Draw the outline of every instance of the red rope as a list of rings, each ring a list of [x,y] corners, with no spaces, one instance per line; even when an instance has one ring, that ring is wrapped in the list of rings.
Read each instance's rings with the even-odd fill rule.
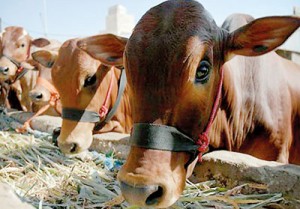
[[[205,151],[209,145],[210,140],[209,139],[208,134],[212,125],[213,122],[216,116],[219,105],[221,98],[222,89],[223,81],[223,76],[224,78],[223,71],[223,67],[221,67],[220,72],[220,81],[218,85],[217,93],[216,98],[214,102],[212,111],[207,125],[203,133],[200,134],[198,139],[196,143],[199,145],[198,152],[199,150],[198,159],[200,163],[202,160],[202,155]]]
[[[56,89],[50,82],[43,78],[39,77],[38,76],[37,83],[38,84],[43,86],[47,89],[48,89],[51,95],[50,98],[49,103],[44,106],[39,110],[31,117],[25,121],[24,125],[20,128],[18,128],[15,130],[19,133],[25,133],[30,126],[30,122],[35,118],[38,116],[39,116],[49,109],[52,105],[53,108],[54,106],[57,112],[57,103],[60,98],[59,95],[58,91]]]
[[[37,85],[38,84],[45,87],[51,94],[52,95],[59,95],[58,91],[57,90],[54,86],[53,84],[52,84],[47,80],[41,77],[38,77],[37,81]]]
[[[112,91],[113,83],[113,77],[114,73],[112,71],[111,74],[111,78],[109,88],[106,95],[105,99],[102,106],[99,111],[99,115],[101,119],[102,118],[106,116],[108,112],[108,101],[110,97]]]
[[[16,75],[20,74],[24,69],[24,68],[25,67],[21,66],[17,69],[16,74]]]
[[[46,104],[48,105],[43,106],[40,110],[33,115],[33,116],[26,120],[22,127],[18,128],[16,128],[16,132],[21,133],[25,133],[30,126],[30,122],[35,118],[45,112],[50,106],[50,104]]]
[[[52,84],[47,80],[41,77],[38,77],[37,81],[37,85],[38,84],[45,87],[50,93],[50,98],[49,102],[50,106],[54,107],[58,106],[57,105],[58,100],[60,100],[60,97],[58,92],[54,85]]]

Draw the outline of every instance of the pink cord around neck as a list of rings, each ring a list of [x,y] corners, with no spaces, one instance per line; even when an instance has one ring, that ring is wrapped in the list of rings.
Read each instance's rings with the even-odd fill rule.
[[[111,74],[111,78],[108,91],[107,92],[105,99],[102,106],[99,111],[99,115],[101,119],[102,118],[106,116],[108,112],[108,101],[110,97],[112,91],[113,83],[113,77],[114,73],[112,71]]]
[[[209,145],[210,140],[209,139],[208,134],[212,125],[213,122],[216,116],[219,105],[221,99],[223,80],[224,75],[223,71],[223,67],[221,67],[220,70],[220,81],[218,85],[217,93],[216,98],[213,105],[213,109],[212,109],[208,123],[203,133],[200,134],[198,139],[196,143],[199,145],[198,152],[199,150],[198,159],[200,163],[202,160],[202,155],[205,151]]]

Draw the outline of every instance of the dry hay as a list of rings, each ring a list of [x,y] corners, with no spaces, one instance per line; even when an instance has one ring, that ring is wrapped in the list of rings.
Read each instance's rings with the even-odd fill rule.
[[[128,205],[120,195],[120,190],[116,178],[116,174],[121,163],[118,159],[114,159],[112,154],[107,155],[91,152],[85,160],[65,157],[51,142],[51,136],[44,136],[38,139],[32,135],[21,135],[11,131],[0,131],[0,181],[8,183],[17,193],[23,200],[31,204],[37,208],[128,208],[132,209],[137,207]],[[247,209],[254,208],[261,208],[265,206],[269,208],[286,208],[287,204],[281,193],[268,194],[264,185],[248,184],[244,184],[229,190],[213,181],[209,181],[196,184],[188,182],[185,190],[181,198],[172,208],[176,209],[181,208],[241,208]]]

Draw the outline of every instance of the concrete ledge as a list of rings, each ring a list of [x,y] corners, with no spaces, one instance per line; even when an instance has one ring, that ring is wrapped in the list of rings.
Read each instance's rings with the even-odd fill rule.
[[[46,132],[47,133],[52,134],[53,130],[58,127],[61,127],[62,123],[62,119],[61,117],[57,117],[53,116],[41,115],[43,116],[39,116],[35,119],[31,121],[31,127],[36,130],[38,130],[42,132]]]
[[[191,180],[196,182],[203,181],[213,178],[225,182],[229,186],[234,186],[242,184],[246,182],[252,182],[264,184],[268,186],[268,192],[280,192],[286,195],[299,200],[300,198],[300,166],[288,164],[289,165],[271,161],[266,161],[258,159],[249,155],[234,152],[224,151],[214,151],[203,156],[203,162],[195,167],[193,177],[192,175]]]
[[[128,134],[124,134],[109,132],[110,133],[99,134],[95,134],[93,142],[90,149],[95,151],[104,153],[113,152],[119,158],[125,159],[128,154],[129,150],[128,142],[129,136]],[[41,115],[33,119],[30,124],[32,129],[38,131],[47,133],[52,134],[53,130],[58,127],[61,127],[62,123],[62,118],[58,117],[45,115]],[[27,120],[32,117],[33,113],[18,111],[10,111],[6,114],[15,120],[17,124],[11,124],[14,129],[21,126]]]
[[[129,152],[129,148],[130,148],[128,144],[129,142],[129,134],[124,134],[109,132],[110,133],[99,134],[95,134],[93,140],[92,144],[90,148],[92,150],[93,150],[104,153],[113,152],[116,157],[124,159],[126,158]]]
[[[45,115],[40,115],[42,116],[38,116],[31,121],[30,124],[32,129],[47,133],[52,134],[53,130],[58,127],[61,127],[62,122],[62,118],[60,117],[51,116]],[[8,114],[10,117],[23,124],[23,123],[31,117],[33,116],[33,113],[29,112],[9,112]]]

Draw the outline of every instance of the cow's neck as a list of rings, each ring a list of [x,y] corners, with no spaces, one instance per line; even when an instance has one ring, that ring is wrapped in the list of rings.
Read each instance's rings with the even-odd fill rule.
[[[129,133],[132,126],[131,111],[130,105],[129,104],[129,100],[127,87],[125,87],[125,90],[121,98],[120,104],[119,105],[112,119],[112,121],[116,121],[116,122],[120,123],[125,130],[118,130],[116,131]],[[110,70],[113,74],[113,85],[111,93],[109,99],[108,103],[109,111],[112,109],[115,104],[117,100],[118,95],[119,85],[121,74],[121,70],[117,68],[114,67]],[[125,120],[124,119],[124,115],[126,115]],[[104,128],[103,130],[105,130],[105,126]]]
[[[118,84],[120,79],[121,71],[121,70],[115,67],[114,66],[111,70],[113,74],[113,85],[112,92],[110,98],[110,110],[115,102],[116,102],[118,93],[118,88],[119,88]]]
[[[131,111],[130,103],[129,99],[128,90],[127,84],[121,99],[120,104],[116,112],[116,120],[117,120],[122,124],[125,129],[125,132],[128,133],[130,132],[132,126]],[[116,83],[118,83],[120,79],[121,74],[121,70],[116,68],[114,68],[115,77],[116,79]],[[118,92],[118,88],[116,88],[114,89],[113,104],[114,104],[117,98]],[[124,120],[124,116],[126,116],[125,118],[125,122]],[[115,86],[119,87],[118,85]],[[124,69],[123,69],[124,71],[126,70]]]
[[[28,90],[29,91],[36,85],[36,81],[38,76],[38,72],[31,70],[29,70],[23,77],[19,79],[20,81],[20,82],[22,89]],[[28,96],[27,94],[26,96]]]
[[[126,87],[124,92],[123,97],[120,104],[120,109],[119,111],[126,116],[125,119],[125,121],[123,121],[126,133],[130,133],[130,131],[132,127],[133,123],[132,118],[132,112],[129,98],[129,94],[128,87]]]
[[[253,58],[237,56],[227,63],[225,65],[223,92],[222,104],[219,110],[213,126],[211,136],[212,141],[211,143],[214,147],[223,148],[236,151],[240,149],[242,144],[249,135],[255,132],[254,127],[258,127],[262,128],[263,132],[267,132],[267,127],[276,126],[278,121],[272,121],[272,109],[268,106],[272,101],[268,101],[268,97],[271,91],[276,91],[276,89],[270,89],[267,77],[270,76],[272,66],[261,66],[265,61],[261,58]],[[267,115],[271,115],[271,119],[266,119]],[[271,54],[267,55],[268,56],[274,56]],[[274,81],[270,82],[276,82],[276,77]],[[277,86],[276,88],[281,88]]]

